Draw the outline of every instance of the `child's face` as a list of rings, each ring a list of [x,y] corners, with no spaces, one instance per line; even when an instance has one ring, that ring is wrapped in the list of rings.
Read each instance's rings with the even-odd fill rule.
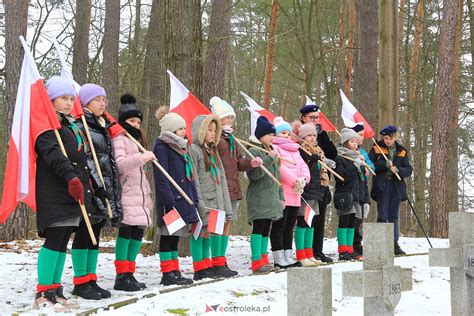
[[[348,140],[345,144],[347,148],[353,150],[357,150],[358,146],[358,138],[352,138]]]
[[[216,124],[213,120],[209,125],[205,136],[204,142],[208,144],[210,143],[214,143],[215,142],[216,130]]]
[[[359,136],[358,143],[360,145],[362,145],[365,138],[364,135],[364,130],[357,132]]]
[[[304,123],[311,123],[315,125],[321,124],[320,123],[320,116],[319,112],[310,112],[302,116],[302,119]]]
[[[56,111],[68,115],[70,114],[73,108],[75,97],[66,95],[64,96],[60,96],[53,100],[53,105]]]
[[[141,125],[141,119],[137,117],[132,117],[125,120],[125,122],[129,124],[134,127],[134,128],[139,129]]]
[[[312,145],[315,145],[316,143],[317,138],[316,134],[311,134],[306,136],[302,139],[307,143],[308,143]]]
[[[263,136],[259,139],[262,144],[266,146],[270,146],[273,143],[275,135],[272,132],[271,134],[267,134]]]
[[[221,119],[221,123],[224,127],[224,125],[232,126],[234,122],[234,117],[232,116],[229,116],[225,117]]]
[[[383,140],[384,142],[387,147],[391,147],[397,139],[397,134],[392,134],[394,135],[385,135],[383,136]]]
[[[278,135],[278,137],[291,138],[291,132],[289,131],[283,131],[279,133],[278,133],[277,137]]]
[[[186,134],[186,128],[181,128],[177,130],[176,129],[175,134],[178,136],[182,138],[185,138]]]
[[[90,110],[95,116],[101,116],[105,111],[107,105],[106,102],[106,98],[103,96],[98,96],[91,100],[86,106],[86,108]]]

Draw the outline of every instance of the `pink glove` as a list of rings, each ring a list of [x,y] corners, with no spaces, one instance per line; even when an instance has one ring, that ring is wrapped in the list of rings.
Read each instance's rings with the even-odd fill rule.
[[[258,167],[263,164],[263,160],[259,157],[256,157],[251,160],[251,166],[254,168]]]

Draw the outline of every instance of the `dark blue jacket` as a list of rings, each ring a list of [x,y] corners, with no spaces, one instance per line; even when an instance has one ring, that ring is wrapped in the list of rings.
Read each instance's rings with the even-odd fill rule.
[[[374,163],[376,176],[373,179],[372,187],[370,197],[376,201],[379,194],[383,192],[385,181],[395,181],[397,193],[401,201],[403,201],[407,199],[406,185],[404,179],[412,174],[413,169],[409,160],[407,150],[402,146],[395,142],[396,150],[393,159],[393,165],[397,167],[399,171],[398,173],[402,180],[398,180],[395,175],[390,176],[387,172],[390,168],[387,168],[387,163],[382,154],[383,153],[390,159],[387,148],[383,141],[379,141],[377,142],[381,149],[381,151],[374,145],[369,154],[370,160]]]
[[[154,171],[157,219],[158,225],[164,225],[163,216],[168,211],[175,208],[186,223],[194,223],[198,222],[198,218],[196,206],[198,205],[198,197],[194,181],[187,180],[186,173],[186,162],[183,156],[173,149],[167,144],[158,138],[153,151],[158,161],[161,165],[194,203],[194,205],[190,205],[168,180],[158,168],[154,165]]]

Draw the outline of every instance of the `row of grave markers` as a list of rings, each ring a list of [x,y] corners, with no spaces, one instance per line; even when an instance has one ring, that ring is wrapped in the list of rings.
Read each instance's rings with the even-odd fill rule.
[[[342,296],[364,297],[364,315],[394,315],[394,311],[401,298],[402,292],[412,290],[412,269],[399,267],[394,265],[394,252],[393,223],[364,223],[364,252],[363,271],[346,271],[342,273]],[[450,248],[430,249],[429,256],[429,265],[439,267],[450,267],[451,305],[452,315],[474,315],[474,213],[458,212],[449,214],[449,232]],[[309,269],[305,268],[294,268],[289,270],[287,275],[288,303],[288,315],[332,315],[332,268]]]

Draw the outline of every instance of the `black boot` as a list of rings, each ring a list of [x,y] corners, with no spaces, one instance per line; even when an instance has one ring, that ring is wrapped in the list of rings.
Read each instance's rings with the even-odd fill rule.
[[[192,279],[187,279],[183,277],[175,271],[173,271],[169,272],[163,273],[162,278],[160,284],[167,286],[170,285],[187,285],[193,283]]]
[[[208,278],[216,278],[216,276],[209,270],[212,270],[208,268],[206,269],[205,269],[194,272],[193,280],[196,281],[197,281]]]
[[[230,273],[231,275],[231,277],[239,275],[238,274],[238,272],[234,270],[232,270],[227,266],[229,265],[225,264],[224,269],[226,269],[229,275]]]
[[[340,253],[339,254],[339,261],[349,261],[354,259],[353,255],[347,251],[344,252]]]
[[[363,247],[360,243],[359,245],[355,245],[353,246],[354,252],[355,252],[361,255],[363,254]]]
[[[132,292],[141,290],[141,287],[133,282],[132,282],[130,273],[121,273],[123,274],[118,274],[116,275],[114,289],[123,291]]]
[[[76,295],[82,298],[89,300],[98,300],[102,299],[102,295],[93,288],[90,282],[85,282],[87,283],[79,284],[75,285],[72,294]]]
[[[193,280],[189,278],[186,278],[182,276],[180,271],[178,270],[174,270],[176,271],[173,271],[178,277],[181,281],[186,283],[186,285],[188,284],[192,284],[193,282]]]
[[[111,292],[100,287],[95,280],[91,280],[90,283],[93,289],[99,293],[101,294],[102,298],[110,298],[111,296]]]
[[[314,258],[321,261],[325,263],[332,263],[333,261],[333,259],[327,256],[321,251],[314,253]]]
[[[141,289],[145,289],[146,287],[145,283],[141,282],[138,282],[135,278],[133,274],[134,273],[129,273],[130,275],[131,282],[138,285]]]
[[[396,243],[395,241],[394,246],[394,253],[396,256],[400,255],[404,255],[407,253],[403,251],[400,247],[397,241]]]
[[[225,266],[216,266],[212,268],[214,273],[215,274],[219,276],[219,277],[228,278],[232,277],[236,275],[236,271],[231,271],[233,270],[228,269],[227,270]]]
[[[217,273],[214,271],[214,267],[209,268],[205,269],[206,273],[208,278],[214,279],[218,279],[222,277]]]

